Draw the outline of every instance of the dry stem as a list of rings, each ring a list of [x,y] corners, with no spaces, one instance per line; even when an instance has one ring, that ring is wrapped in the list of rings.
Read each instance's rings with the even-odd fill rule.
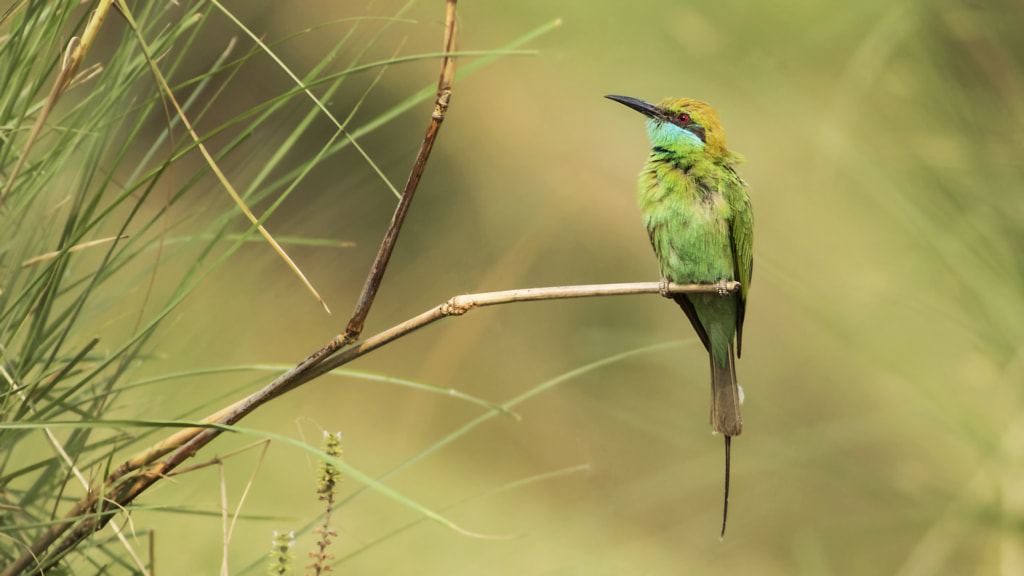
[[[446,54],[453,52],[456,34],[455,14],[456,0],[448,0],[446,14],[446,26],[443,52],[447,55],[443,58],[435,106],[422,144],[400,201],[396,209],[369,274],[353,314],[344,332],[340,337],[341,347],[357,340],[362,331],[365,320],[378,290],[401,228],[449,105],[455,68],[454,59]]]
[[[679,285],[659,282],[533,288],[455,296],[423,313],[388,329],[330,358],[317,357],[327,346],[294,367],[257,392],[202,420],[210,424],[233,425],[260,406],[336,368],[436,321],[451,316],[460,316],[475,308],[518,302],[601,296],[644,294],[719,293],[724,290],[732,294],[740,289],[740,283]],[[62,535],[74,526],[54,553],[59,554],[104,525],[115,513],[222,433],[225,429],[218,427],[183,429],[118,467],[104,482],[102,489],[94,489],[65,515],[66,522],[48,528],[24,555],[2,572],[0,576],[13,576],[26,567]],[[105,495],[102,515],[77,520],[95,508],[101,492]],[[128,473],[147,467],[134,477],[124,478]],[[167,459],[159,462],[154,461],[168,453]]]

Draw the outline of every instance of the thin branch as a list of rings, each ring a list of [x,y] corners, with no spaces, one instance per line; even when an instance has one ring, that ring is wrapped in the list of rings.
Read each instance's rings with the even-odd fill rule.
[[[633,283],[532,288],[456,296],[429,310],[390,328],[332,357],[315,362],[311,362],[311,356],[257,392],[234,405],[234,409],[220,420],[204,419],[204,422],[233,425],[263,404],[310,381],[427,325],[450,316],[460,316],[475,308],[518,302],[619,295],[697,293],[734,293],[740,289],[740,282],[729,282],[718,284],[679,284],[658,282]],[[223,431],[215,428],[190,429],[199,432],[178,450],[196,450],[209,443],[200,438],[206,436],[215,437]]]
[[[434,322],[450,316],[460,316],[472,309],[510,303],[601,296],[617,296],[643,294],[714,293],[722,294],[735,293],[740,289],[740,282],[678,285],[664,282],[633,283],[532,288],[456,296],[415,317],[392,327],[326,360],[320,354],[337,341],[340,336],[257,392],[205,418],[202,422],[233,425],[262,405],[332,370]],[[225,430],[214,428],[184,428],[139,455],[123,463],[106,479],[102,490],[94,489],[65,515],[66,522],[49,527],[17,561],[6,568],[0,576],[13,576],[25,568],[68,530],[72,529],[52,554],[59,555],[96,530],[101,528],[111,519],[116,507],[126,506],[148,488],[195,454]],[[100,514],[77,520],[94,509],[102,492],[106,501]],[[125,478],[129,473],[146,468],[133,478]],[[159,458],[169,454],[165,460],[157,462]]]
[[[455,12],[457,0],[447,0],[446,21],[442,66],[435,105],[425,136],[400,201],[395,211],[361,294],[352,317],[340,339],[342,346],[356,341],[361,333],[367,316],[377,292],[397,240],[398,235],[416,190],[449,105],[455,70],[454,58],[449,55],[454,49],[456,34]]]
[[[511,303],[586,297],[643,294],[716,293],[721,294],[736,293],[740,288],[740,282],[731,281],[718,284],[679,284],[659,282],[569,286],[521,289],[468,295],[456,296],[436,307],[380,333],[320,363],[301,375],[287,391],[417,330],[441,319],[451,316],[460,316],[475,308]]]

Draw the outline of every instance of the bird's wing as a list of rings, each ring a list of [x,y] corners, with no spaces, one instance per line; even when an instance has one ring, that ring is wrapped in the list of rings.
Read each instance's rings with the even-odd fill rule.
[[[732,175],[725,187],[726,198],[731,210],[732,216],[730,227],[732,248],[736,280],[742,283],[737,316],[737,343],[736,350],[738,358],[741,352],[742,332],[746,301],[752,275],[753,261],[753,215],[750,201],[746,185],[730,168]]]

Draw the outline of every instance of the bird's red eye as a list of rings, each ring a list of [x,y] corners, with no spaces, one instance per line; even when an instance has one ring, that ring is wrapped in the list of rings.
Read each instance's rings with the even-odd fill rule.
[[[684,124],[689,123],[691,119],[690,118],[689,114],[685,113],[682,113],[678,115],[677,119],[679,123]]]

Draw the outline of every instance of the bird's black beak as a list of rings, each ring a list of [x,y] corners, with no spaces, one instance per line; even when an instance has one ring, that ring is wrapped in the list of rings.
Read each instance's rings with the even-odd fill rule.
[[[606,95],[605,97],[611,100],[618,102],[635,110],[651,118],[660,118],[663,114],[661,110],[656,106],[643,100],[625,96],[613,95]]]

